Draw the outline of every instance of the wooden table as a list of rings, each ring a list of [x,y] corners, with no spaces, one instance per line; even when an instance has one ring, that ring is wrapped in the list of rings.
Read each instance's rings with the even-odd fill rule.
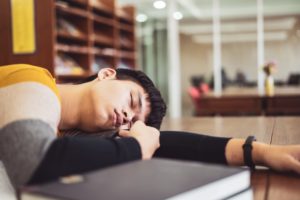
[[[258,140],[270,144],[300,144],[300,130],[299,126],[300,122],[300,117],[201,117],[197,118],[187,118],[172,120],[168,119],[164,120],[161,130],[179,130],[188,131],[205,134],[213,136],[219,136],[232,137],[245,138],[249,135],[255,135]],[[262,167],[251,173],[251,183],[254,193],[254,200],[289,199],[287,200],[300,199],[300,176],[293,173],[278,173]]]
[[[276,87],[274,96],[269,97],[264,95],[258,95],[256,88],[248,88],[228,87],[222,92],[222,96],[218,97],[214,96],[212,93],[202,96],[197,100],[195,102],[196,115],[200,116],[217,115],[215,114],[226,115],[259,115],[263,114],[270,115],[300,115],[300,87]]]

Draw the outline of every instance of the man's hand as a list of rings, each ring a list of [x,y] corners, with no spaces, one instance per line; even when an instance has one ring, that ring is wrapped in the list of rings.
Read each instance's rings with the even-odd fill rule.
[[[300,145],[293,145],[283,146],[275,145],[271,145],[267,147],[267,148],[264,152],[263,159],[264,164],[275,170],[280,171],[293,171],[299,174],[300,174]]]
[[[119,135],[123,137],[132,137],[136,139],[139,143],[141,148],[142,154],[142,159],[144,160],[151,159],[153,155],[156,150],[160,146],[159,139],[160,132],[156,129],[152,127],[148,126],[146,126],[142,121],[138,121],[133,124],[133,125],[129,131],[121,130],[119,131]]]
[[[253,142],[252,145],[253,149],[252,150],[252,156],[253,162],[257,165],[265,166],[278,171],[292,171],[300,174],[300,145],[288,145],[284,146],[278,145],[271,145],[263,143],[257,142]],[[229,165],[236,165],[234,166],[244,165],[243,150],[242,146],[246,141],[242,139],[232,139],[227,143],[225,155]]]

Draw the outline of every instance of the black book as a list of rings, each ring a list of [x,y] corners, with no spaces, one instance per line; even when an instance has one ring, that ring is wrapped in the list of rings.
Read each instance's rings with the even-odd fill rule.
[[[153,159],[146,161],[136,161],[80,175],[76,175],[62,178],[58,181],[41,185],[26,187],[22,189],[20,194],[21,200],[37,199],[50,200],[107,200],[111,199],[116,200],[131,200],[186,199],[240,199],[239,197],[246,199],[252,199],[252,191],[250,188],[250,174],[249,170],[224,166],[192,162],[161,159]]]

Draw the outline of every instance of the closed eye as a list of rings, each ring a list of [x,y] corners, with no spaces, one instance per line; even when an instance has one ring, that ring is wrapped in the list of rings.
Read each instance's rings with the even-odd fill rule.
[[[130,103],[132,108],[134,109],[138,109],[140,112],[142,108],[142,97],[140,92],[130,92],[131,103],[130,101]]]
[[[142,108],[142,97],[140,92],[139,91],[138,95],[139,107],[141,111]]]
[[[133,107],[133,96],[131,92],[130,93],[130,103],[132,109]]]

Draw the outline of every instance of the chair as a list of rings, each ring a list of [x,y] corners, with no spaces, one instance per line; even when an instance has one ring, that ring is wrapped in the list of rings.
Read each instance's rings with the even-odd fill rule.
[[[293,86],[300,85],[300,74],[296,73],[292,73],[291,75],[290,73],[287,83],[287,85]]]

